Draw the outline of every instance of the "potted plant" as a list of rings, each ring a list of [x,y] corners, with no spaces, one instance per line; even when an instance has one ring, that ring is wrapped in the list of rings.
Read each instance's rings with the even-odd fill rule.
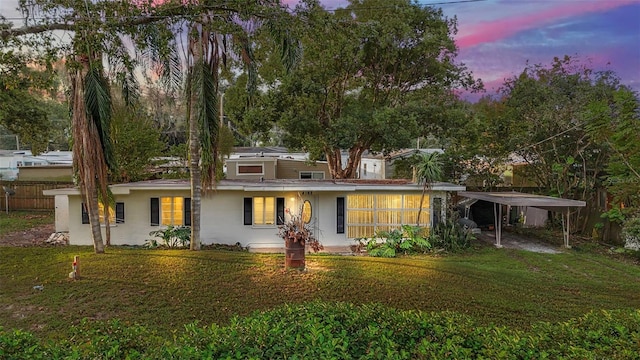
[[[292,215],[289,220],[278,226],[278,236],[284,240],[285,244],[285,268],[305,269],[305,250],[307,246],[316,253],[324,248],[317,238],[313,235],[312,228],[309,223],[304,221],[304,217],[301,215]]]

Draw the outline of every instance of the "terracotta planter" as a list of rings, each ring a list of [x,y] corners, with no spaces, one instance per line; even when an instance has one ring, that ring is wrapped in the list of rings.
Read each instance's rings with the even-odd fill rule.
[[[285,268],[305,269],[305,247],[304,243],[300,242],[289,241],[285,241]]]

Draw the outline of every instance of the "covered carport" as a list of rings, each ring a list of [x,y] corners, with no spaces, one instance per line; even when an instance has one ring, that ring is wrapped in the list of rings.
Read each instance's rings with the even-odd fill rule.
[[[569,218],[571,208],[580,207],[584,207],[586,203],[582,201],[539,195],[516,192],[468,192],[459,192],[458,195],[469,199],[483,200],[493,203],[495,228],[496,247],[502,247],[501,243],[502,231],[502,205],[525,207],[533,207],[555,212],[561,212],[563,219],[563,224],[564,246],[569,247]]]

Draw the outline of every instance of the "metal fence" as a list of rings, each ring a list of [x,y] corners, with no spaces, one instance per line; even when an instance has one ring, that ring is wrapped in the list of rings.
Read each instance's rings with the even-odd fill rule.
[[[55,210],[55,202],[53,196],[44,196],[42,191],[52,189],[74,187],[75,185],[70,182],[23,181],[0,181],[0,186],[2,186],[1,197],[0,201],[1,205],[0,208],[3,212],[7,211],[7,206],[9,211],[24,210],[34,210],[38,211],[51,210]]]

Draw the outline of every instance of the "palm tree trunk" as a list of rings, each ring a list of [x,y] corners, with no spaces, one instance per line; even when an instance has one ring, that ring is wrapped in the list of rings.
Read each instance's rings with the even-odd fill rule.
[[[420,225],[420,219],[422,211],[424,200],[426,192],[428,185],[428,183],[424,183],[422,191],[419,206],[419,208],[416,221],[416,227],[419,227]]]
[[[198,120],[193,117],[194,111],[190,111],[191,115],[189,123],[189,159],[190,176],[191,198],[191,231],[190,250],[200,250],[200,229],[202,188],[201,181],[200,158],[200,150],[198,128]]]
[[[98,198],[96,189],[93,189],[93,191],[87,192],[87,210],[90,224],[91,228],[92,237],[94,241],[94,249],[95,253],[104,253],[104,245],[103,245],[101,228],[99,214]]]
[[[84,98],[84,82],[88,69],[88,64],[85,62],[83,67],[71,73],[72,95],[72,111],[74,166],[79,175],[79,185],[81,192],[85,198],[86,208],[89,218],[95,253],[104,253],[104,248],[99,218],[99,213],[96,183],[97,174],[93,171],[92,156],[96,149],[92,146],[90,139],[93,133],[91,130]]]
[[[200,237],[201,203],[202,189],[201,180],[200,157],[200,150],[199,123],[198,119],[199,113],[195,107],[199,105],[193,90],[194,77],[194,70],[192,65],[187,81],[187,118],[189,122],[189,160],[190,178],[191,200],[191,229],[190,250],[200,250]],[[203,54],[201,43],[202,39],[192,40],[191,48],[194,49],[193,54],[194,57],[193,62],[197,64],[202,61]]]

